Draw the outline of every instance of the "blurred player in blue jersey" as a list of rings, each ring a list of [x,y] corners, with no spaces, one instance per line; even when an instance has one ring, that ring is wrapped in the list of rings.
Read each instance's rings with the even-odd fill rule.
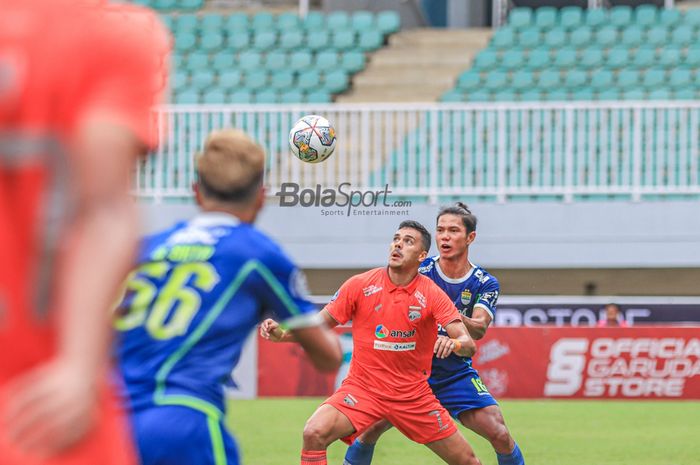
[[[497,279],[482,268],[471,263],[468,257],[469,247],[476,237],[477,219],[463,202],[441,209],[437,218],[436,240],[439,256],[427,258],[422,264],[419,272],[429,277],[445,291],[460,311],[463,321],[472,337],[477,340],[483,337],[495,314],[500,287]],[[498,465],[524,465],[524,459],[518,446],[509,433],[498,405],[472,365],[471,358],[464,358],[453,354],[444,359],[434,358],[429,383],[438,400],[448,411],[466,427],[489,440],[497,454]],[[371,463],[374,447],[380,435],[392,427],[384,420],[372,426],[351,445],[345,457],[345,465],[367,465]],[[444,330],[439,327],[439,334],[444,335]]]
[[[196,217],[145,239],[138,257],[137,265],[127,282],[127,292],[119,307],[115,326],[120,333],[117,352],[132,412],[132,423],[143,465],[235,465],[239,463],[236,444],[224,427],[224,385],[230,381],[230,373],[240,357],[244,342],[251,329],[268,313],[283,321],[307,352],[316,367],[325,371],[334,371],[340,366],[342,355],[337,336],[324,326],[314,305],[307,300],[305,280],[301,272],[275,243],[252,225],[264,201],[263,175],[265,155],[263,149],[239,130],[214,131],[207,139],[204,150],[196,159],[198,178],[195,188],[196,199],[201,211]]]

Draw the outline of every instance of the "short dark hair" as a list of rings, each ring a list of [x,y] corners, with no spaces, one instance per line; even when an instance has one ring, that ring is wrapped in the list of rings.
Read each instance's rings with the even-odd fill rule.
[[[420,223],[416,221],[412,220],[406,220],[401,222],[398,229],[409,228],[417,230],[421,235],[421,239],[424,251],[429,251],[431,244],[431,235],[429,231]]]
[[[461,202],[456,202],[455,206],[442,207],[437,215],[436,222],[439,221],[440,217],[447,214],[455,215],[460,217],[465,227],[468,234],[476,230],[477,224],[477,218],[470,210],[467,205]]]

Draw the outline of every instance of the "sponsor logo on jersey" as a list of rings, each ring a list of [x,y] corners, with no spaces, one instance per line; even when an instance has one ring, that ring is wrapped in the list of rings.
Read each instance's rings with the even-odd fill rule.
[[[483,270],[479,269],[477,269],[474,274],[474,275],[479,281],[482,284],[486,283],[490,278],[490,277],[485,275]]]
[[[384,325],[380,324],[375,328],[375,335],[378,339],[382,339],[388,336],[389,336],[390,332]]]
[[[427,301],[425,297],[420,291],[416,290],[416,291],[414,294],[414,295],[418,301],[421,306],[421,307],[426,308],[427,306]]]
[[[351,407],[353,407],[358,403],[357,399],[352,396],[351,394],[347,394],[344,398],[343,401],[345,404]]]
[[[472,295],[471,291],[467,289],[466,289],[462,291],[461,296],[461,301],[463,305],[467,305],[471,302]]]
[[[364,288],[363,287],[363,292],[364,296],[368,297],[376,293],[380,292],[383,288],[373,284],[369,286]]]
[[[431,261],[426,264],[426,265],[419,267],[418,271],[422,274],[426,274],[430,272],[433,269],[434,263],[431,259]]]
[[[392,342],[380,341],[374,340],[374,350],[395,351],[411,351],[415,350],[416,342],[412,342],[398,343]]]
[[[332,302],[336,300],[339,295],[340,290],[339,290],[337,291],[336,291],[334,295],[331,297],[330,302]]]
[[[417,320],[421,318],[421,312],[422,308],[418,306],[409,306],[408,315],[410,321],[414,321]]]
[[[381,303],[379,304],[378,305],[374,307],[374,311],[377,312],[382,308],[382,304]]]

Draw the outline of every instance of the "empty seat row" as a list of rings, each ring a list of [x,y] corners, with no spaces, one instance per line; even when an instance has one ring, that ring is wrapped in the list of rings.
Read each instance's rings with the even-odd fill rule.
[[[172,87],[176,92],[184,88],[189,87],[202,91],[212,86],[217,86],[225,90],[233,90],[240,87],[255,90],[269,87],[273,89],[280,90],[295,88],[307,91],[317,89],[332,93],[338,93],[347,89],[349,85],[349,75],[340,69],[326,73],[321,73],[316,70],[310,70],[299,73],[288,71],[281,71],[270,73],[263,70],[244,72],[233,70],[216,73],[206,70],[200,70],[190,74],[180,71],[176,72],[172,79]]]
[[[586,101],[603,100],[607,101],[612,100],[693,100],[699,98],[700,94],[698,90],[689,88],[676,90],[662,88],[650,90],[638,89],[623,90],[614,88],[597,91],[587,88],[573,90],[559,89],[548,91],[537,89],[531,89],[520,92],[512,89],[506,89],[498,91],[491,91],[483,89],[468,93],[452,90],[443,95],[442,102],[479,102],[500,101],[504,102],[527,101],[566,101],[571,100]]]
[[[228,91],[218,88],[214,88],[203,92],[197,89],[192,88],[190,89],[185,89],[175,94],[174,103],[181,104],[223,104],[227,103],[238,104],[245,104],[258,103],[262,104],[295,103],[328,103],[332,102],[330,93],[323,91],[318,91],[304,92],[300,90],[294,89],[281,92],[270,90],[253,91],[246,89],[240,89],[233,91]]]
[[[210,54],[202,52],[195,52],[185,55],[174,55],[173,60],[173,68],[187,70],[211,69],[219,71],[234,69],[250,70],[265,69],[272,71],[279,70],[301,71],[312,68],[324,70],[329,70],[337,68],[347,72],[354,73],[364,69],[366,62],[365,54],[357,51],[338,53],[334,51],[325,51],[314,54],[305,50],[293,52],[274,51],[263,54],[253,51],[247,51],[237,54],[226,51]]]

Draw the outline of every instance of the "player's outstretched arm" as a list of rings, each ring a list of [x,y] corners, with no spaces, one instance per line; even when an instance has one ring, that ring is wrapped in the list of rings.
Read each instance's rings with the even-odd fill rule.
[[[436,340],[435,353],[440,359],[446,357],[451,353],[464,357],[472,357],[476,352],[476,344],[461,321],[452,321],[445,328],[450,338],[440,337]]]
[[[473,311],[472,317],[462,316],[462,320],[472,338],[478,340],[484,337],[492,318],[488,312],[484,308],[476,307]]]

